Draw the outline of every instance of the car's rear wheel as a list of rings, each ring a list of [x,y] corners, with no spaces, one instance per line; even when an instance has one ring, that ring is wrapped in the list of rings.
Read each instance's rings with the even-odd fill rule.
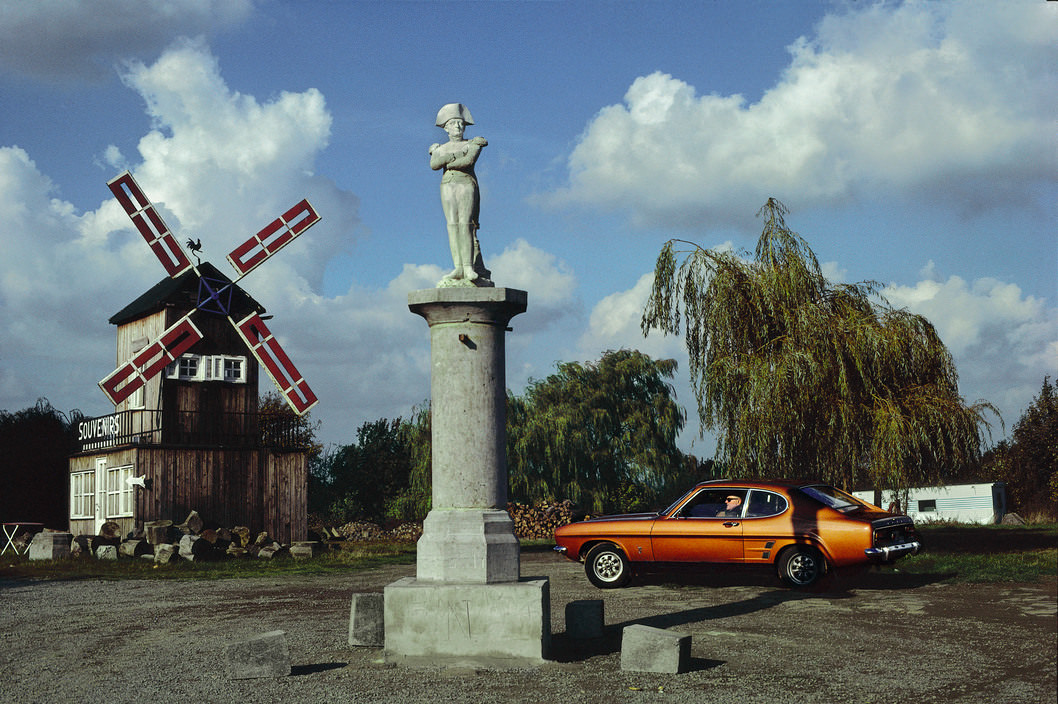
[[[778,571],[780,579],[788,585],[795,587],[807,587],[813,585],[825,574],[826,564],[822,555],[814,548],[806,546],[795,546],[788,549],[780,556],[778,564]]]
[[[623,587],[629,582],[631,574],[628,560],[621,550],[613,544],[603,543],[593,547],[587,554],[585,560],[585,568],[586,576],[593,585],[602,589]]]

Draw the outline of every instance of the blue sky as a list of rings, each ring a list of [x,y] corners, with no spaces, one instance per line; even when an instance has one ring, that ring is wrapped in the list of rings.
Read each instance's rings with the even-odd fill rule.
[[[243,282],[274,317],[271,326],[321,399],[316,411],[325,443],[350,443],[360,422],[407,414],[430,393],[426,323],[406,310],[407,292],[433,286],[450,262],[436,174],[428,168],[428,146],[447,138],[432,120],[442,103],[464,102],[477,120],[466,134],[489,139],[477,167],[482,193],[480,242],[497,284],[528,290],[529,306],[508,337],[508,386],[516,391],[553,371],[556,360],[596,360],[604,350],[631,347],[680,361],[677,398],[689,411],[683,447],[709,457],[712,443],[699,439],[681,339],[640,335],[639,322],[656,255],[668,237],[751,251],[761,227],[754,214],[771,195],[789,205],[788,223],[808,240],[833,281],[877,280],[893,304],[928,316],[955,356],[963,397],[996,403],[1010,429],[1049,375],[1058,375],[1058,163],[1055,134],[1058,9],[1054,3],[636,2],[359,2],[44,0],[0,3],[0,397],[0,409],[18,410],[45,396],[58,408],[100,415],[113,410],[95,384],[116,365],[110,316],[165,275],[107,191],[106,180],[130,168],[176,234],[202,238],[204,257],[225,268],[224,254],[303,196],[311,199],[323,221]]]

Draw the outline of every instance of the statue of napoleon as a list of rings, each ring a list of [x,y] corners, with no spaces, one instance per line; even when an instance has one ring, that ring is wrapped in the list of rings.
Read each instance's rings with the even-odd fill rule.
[[[448,236],[454,269],[438,283],[438,287],[461,286],[492,287],[491,273],[483,264],[477,233],[479,225],[480,196],[474,166],[482,149],[488,142],[481,136],[468,140],[463,137],[466,126],[474,124],[470,113],[464,104],[452,103],[441,107],[434,122],[448,133],[449,141],[443,144],[433,144],[429,149],[430,165],[433,170],[443,169],[440,190],[442,207],[447,221]]]

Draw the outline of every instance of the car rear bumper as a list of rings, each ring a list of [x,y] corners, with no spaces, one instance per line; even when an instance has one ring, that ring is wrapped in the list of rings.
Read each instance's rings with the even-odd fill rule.
[[[917,541],[911,541],[906,543],[881,547],[869,548],[864,551],[866,557],[872,560],[887,562],[894,560],[907,555],[917,554],[921,547],[921,543]]]

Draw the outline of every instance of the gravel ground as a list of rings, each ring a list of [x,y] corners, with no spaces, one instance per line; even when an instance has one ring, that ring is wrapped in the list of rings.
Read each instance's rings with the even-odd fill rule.
[[[580,567],[550,553],[524,553],[522,575],[550,577],[553,642],[549,663],[533,669],[491,671],[395,667],[382,664],[382,650],[347,646],[350,599],[354,592],[381,591],[388,582],[414,574],[414,566],[388,567],[343,575],[203,581],[0,581],[0,702],[70,702],[394,702],[560,702],[564,704],[630,702],[979,702],[1027,703],[1054,702],[1058,693],[1058,580],[1028,585],[945,585],[930,577],[871,571],[812,593],[784,590],[770,574],[751,572],[647,577],[620,591],[598,591],[588,584]],[[691,671],[673,676],[620,670],[620,632],[634,622],[692,634]],[[286,631],[293,667],[290,677],[250,680],[227,679],[224,645],[277,629]],[[565,639],[564,605],[573,599],[605,599],[607,637],[590,643]]]

